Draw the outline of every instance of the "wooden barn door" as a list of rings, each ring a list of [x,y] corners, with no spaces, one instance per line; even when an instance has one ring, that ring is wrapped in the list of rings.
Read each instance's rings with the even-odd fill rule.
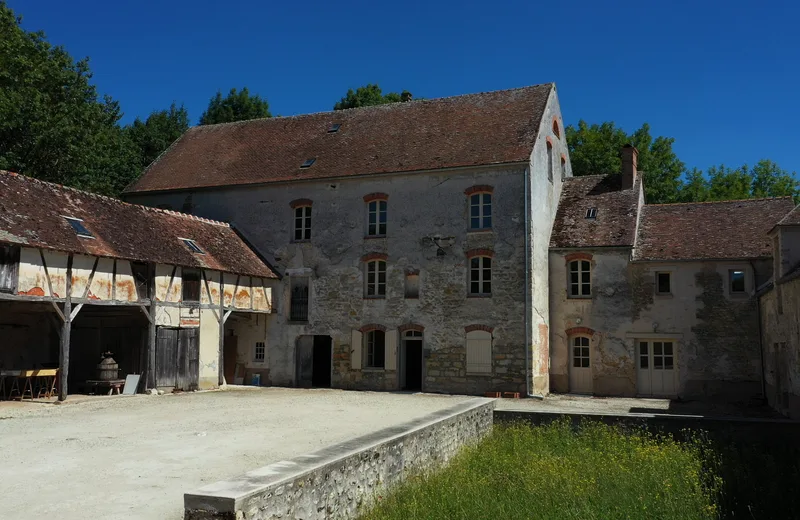
[[[159,327],[157,335],[156,362],[156,386],[162,388],[173,388],[185,390],[193,390],[197,388],[199,383],[199,329],[195,328],[179,329],[174,329]]]
[[[175,388],[177,383],[178,333],[178,329],[174,329],[159,327],[157,334],[156,357],[156,387]]]

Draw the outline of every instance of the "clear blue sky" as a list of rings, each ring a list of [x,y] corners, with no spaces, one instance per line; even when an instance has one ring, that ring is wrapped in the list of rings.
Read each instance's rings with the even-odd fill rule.
[[[25,28],[45,30],[51,42],[61,44],[76,58],[89,56],[97,87],[121,102],[126,122],[177,102],[184,103],[195,123],[215,91],[244,86],[268,99],[273,114],[287,115],[328,110],[349,88],[376,81],[385,91],[410,90],[415,96],[430,98],[552,82],[557,83],[565,123],[614,121],[630,132],[647,120],[654,134],[676,137],[676,153],[689,166],[704,168],[722,162],[732,167],[770,157],[786,169],[800,171],[800,1],[722,1],[618,2],[579,0],[569,2],[513,1],[399,1],[389,2],[152,0],[126,1],[92,0],[11,0],[7,3],[24,17]]]

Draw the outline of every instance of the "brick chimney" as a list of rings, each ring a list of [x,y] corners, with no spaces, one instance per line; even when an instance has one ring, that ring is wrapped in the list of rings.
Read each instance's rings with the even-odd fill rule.
[[[633,188],[637,178],[638,158],[638,150],[630,144],[625,144],[622,149],[622,176],[621,189],[625,190]]]

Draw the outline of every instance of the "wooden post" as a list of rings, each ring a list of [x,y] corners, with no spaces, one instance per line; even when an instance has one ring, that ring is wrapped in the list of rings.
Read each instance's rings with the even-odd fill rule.
[[[72,272],[73,256],[69,254],[68,259],[66,275],[66,292],[63,312],[64,318],[62,329],[60,347],[60,372],[59,401],[64,401],[68,394],[69,355],[72,314],[71,300],[72,276]]]
[[[145,389],[156,388],[156,376],[155,372],[156,352],[156,338],[157,334],[156,321],[156,292],[155,269],[155,264],[149,264],[148,291],[150,302],[149,310],[150,318],[148,325],[148,333],[146,363],[146,368]]]
[[[220,288],[219,292],[220,298],[220,309],[218,318],[219,322],[219,357],[218,364],[219,370],[218,379],[218,383],[220,387],[224,384],[224,317],[224,272],[220,271]]]

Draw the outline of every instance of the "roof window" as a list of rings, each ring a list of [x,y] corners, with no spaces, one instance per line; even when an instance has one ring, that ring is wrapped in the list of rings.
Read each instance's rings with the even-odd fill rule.
[[[341,123],[332,123],[328,130],[328,133],[337,133],[341,126],[342,126]]]
[[[597,208],[592,207],[587,210],[585,219],[595,219],[597,214]]]
[[[88,238],[95,238],[92,234],[83,224],[83,220],[78,218],[70,217],[64,217],[79,237]]]
[[[310,158],[305,161],[305,162],[301,164],[300,168],[308,168],[312,166],[315,163],[316,159],[317,158]]]
[[[204,251],[198,246],[194,240],[182,238],[180,240],[185,244],[188,249],[194,253],[200,254],[204,254]]]

